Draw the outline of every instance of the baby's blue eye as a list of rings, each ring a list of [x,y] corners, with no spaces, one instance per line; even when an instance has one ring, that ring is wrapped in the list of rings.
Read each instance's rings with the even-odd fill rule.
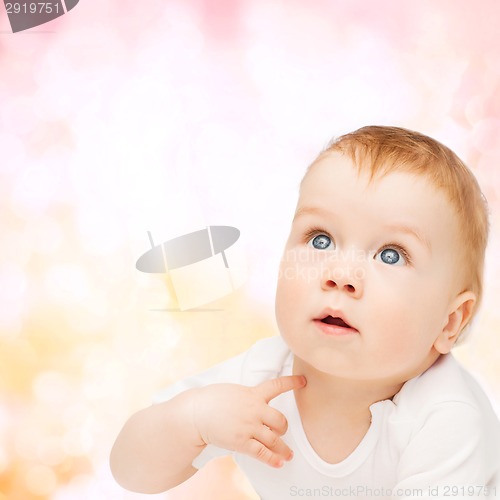
[[[311,239],[310,242],[315,249],[324,250],[328,248],[332,243],[332,241],[329,236],[328,236],[324,234],[320,234]]]
[[[377,259],[384,263],[391,265],[404,265],[406,262],[402,252],[397,250],[393,248],[386,248],[377,254]]]

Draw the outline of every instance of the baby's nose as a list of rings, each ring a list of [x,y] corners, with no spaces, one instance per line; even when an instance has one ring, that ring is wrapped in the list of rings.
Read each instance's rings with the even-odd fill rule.
[[[322,279],[322,288],[328,290],[337,289],[345,292],[354,297],[360,297],[362,290],[362,285],[364,274],[362,267],[344,266],[334,266],[336,267],[326,268],[324,271]]]

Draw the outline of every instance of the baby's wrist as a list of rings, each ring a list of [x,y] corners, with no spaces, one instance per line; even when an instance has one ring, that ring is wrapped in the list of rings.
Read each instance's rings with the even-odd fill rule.
[[[200,399],[200,391],[203,389],[194,388],[196,389],[190,389],[179,395],[179,399],[178,401],[180,412],[179,411],[180,422],[183,429],[187,430],[192,444],[196,446],[204,446],[208,444],[205,440],[202,433],[203,425],[202,411],[199,399]]]
[[[203,396],[205,392],[205,388],[192,389],[191,400],[191,413],[193,426],[199,445],[207,445],[211,443],[208,429],[208,425],[206,421],[208,417],[207,407],[204,403],[205,398]]]

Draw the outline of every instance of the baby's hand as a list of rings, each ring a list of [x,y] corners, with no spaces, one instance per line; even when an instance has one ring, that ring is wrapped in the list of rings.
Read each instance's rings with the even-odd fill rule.
[[[194,391],[194,423],[204,443],[239,452],[246,454],[274,467],[281,467],[284,460],[291,460],[293,453],[280,437],[286,433],[288,424],[284,415],[274,408],[268,405],[271,400],[282,393],[305,386],[307,380],[302,376],[295,375],[281,377],[269,380],[253,387],[249,387],[236,384],[213,384]]]

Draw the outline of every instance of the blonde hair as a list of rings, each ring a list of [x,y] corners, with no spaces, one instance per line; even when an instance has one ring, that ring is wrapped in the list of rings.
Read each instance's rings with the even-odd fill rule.
[[[474,315],[481,301],[483,288],[483,275],[484,261],[489,229],[487,202],[473,174],[454,152],[439,142],[420,133],[398,127],[378,126],[367,126],[332,140],[320,154],[318,159],[331,152],[336,151],[349,156],[360,172],[368,172],[371,180],[378,176],[383,176],[395,171],[403,171],[425,177],[436,187],[444,193],[456,211],[462,244],[460,249],[463,272],[463,282],[464,288],[460,291],[471,290],[477,298],[473,314]]]

